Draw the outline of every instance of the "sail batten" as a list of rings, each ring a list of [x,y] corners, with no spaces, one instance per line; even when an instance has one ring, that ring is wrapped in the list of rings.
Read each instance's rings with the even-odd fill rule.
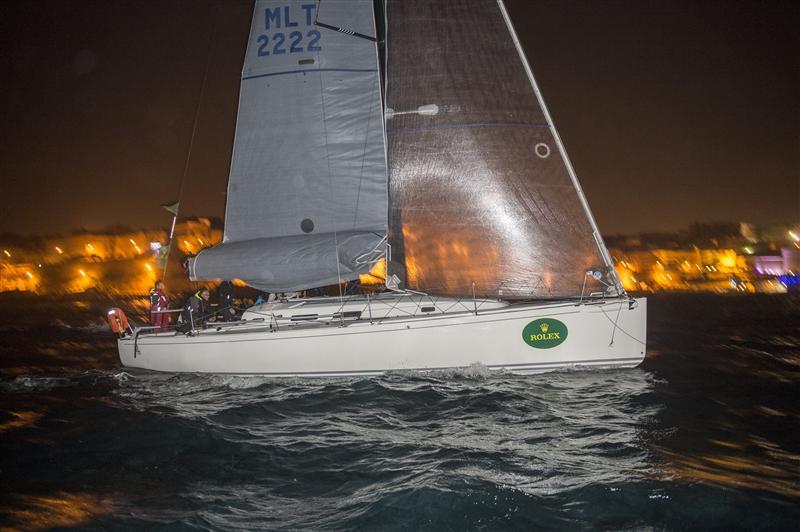
[[[377,69],[359,69],[337,68],[326,68],[324,69],[314,69],[288,70],[279,72],[275,72],[252,75],[243,77],[243,81],[254,79],[300,73],[305,74],[317,72],[359,72],[376,73]]]

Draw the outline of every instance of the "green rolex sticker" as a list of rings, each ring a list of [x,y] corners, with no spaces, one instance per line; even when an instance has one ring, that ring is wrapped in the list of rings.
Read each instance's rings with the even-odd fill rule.
[[[522,336],[524,341],[532,347],[542,349],[547,349],[558,346],[566,340],[568,333],[566,325],[562,322],[558,320],[550,318],[541,318],[531,322],[523,329]]]

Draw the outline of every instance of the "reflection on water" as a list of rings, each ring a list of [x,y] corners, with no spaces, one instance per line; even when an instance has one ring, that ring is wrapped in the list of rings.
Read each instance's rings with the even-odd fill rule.
[[[480,366],[426,375],[394,373],[378,378],[321,380],[162,374],[122,370],[117,362],[113,339],[91,321],[98,306],[75,310],[71,322],[55,325],[28,312],[25,325],[2,329],[0,393],[1,526],[41,529],[54,527],[141,528],[169,525],[179,528],[430,529],[722,528],[792,528],[798,521],[800,442],[798,393],[800,333],[785,326],[800,307],[794,299],[675,296],[650,299],[649,354],[641,369],[621,371],[563,372],[534,377],[495,374]]]
[[[657,356],[650,356],[643,366],[664,380],[656,389],[664,405],[658,416],[659,424],[671,428],[663,437],[653,438],[651,447],[657,455],[663,477],[688,482],[701,482],[731,490],[750,489],[796,501],[800,498],[800,405],[796,402],[800,381],[800,331],[791,325],[800,307],[800,301],[790,298],[717,298],[696,296],[692,298],[662,298],[651,315],[650,342],[658,347]]]
[[[24,427],[28,427],[34,425],[41,418],[43,414],[38,412],[28,411],[15,412],[11,411],[4,416],[0,416],[0,419],[7,417],[7,419],[0,421],[0,433]]]
[[[754,457],[744,452],[740,455],[726,454],[705,454],[697,453],[693,455],[681,454],[669,449],[657,446],[653,448],[667,461],[665,472],[668,478],[679,478],[683,480],[706,482],[731,489],[746,488],[761,490],[790,498],[800,498],[800,488],[797,483],[800,476],[800,456],[781,450],[773,443],[756,438],[750,443],[760,449],[755,452],[762,452],[771,446],[772,450],[767,456]],[[742,452],[743,447],[736,443],[711,441],[724,447],[739,447]]]
[[[0,508],[0,513],[11,529],[34,531],[47,530],[62,527],[75,527],[89,524],[98,517],[111,511],[112,506],[110,499],[87,493],[69,493],[60,491],[45,496],[23,495],[14,496],[11,500],[5,501]]]

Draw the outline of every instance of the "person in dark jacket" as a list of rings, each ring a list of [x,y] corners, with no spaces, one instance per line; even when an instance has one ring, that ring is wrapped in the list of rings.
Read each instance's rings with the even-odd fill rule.
[[[202,288],[189,297],[183,308],[181,332],[188,332],[194,329],[201,328],[206,321],[214,321],[215,317],[212,312],[209,301],[210,293],[207,288]]]
[[[170,315],[164,311],[168,310],[169,304],[165,291],[165,286],[163,281],[158,281],[155,286],[150,291],[150,321],[151,325],[158,327],[157,332],[165,331],[169,328],[170,322]]]
[[[231,321],[235,321],[237,318],[236,308],[233,296],[234,288],[233,284],[229,281],[222,281],[218,288],[218,299],[219,319],[224,322]]]

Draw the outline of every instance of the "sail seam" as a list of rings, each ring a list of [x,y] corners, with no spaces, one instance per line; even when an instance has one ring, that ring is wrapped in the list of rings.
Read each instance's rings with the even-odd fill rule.
[[[379,72],[375,69],[358,69],[336,68],[327,68],[323,69],[304,69],[285,71],[255,75],[243,77],[242,81],[266,77],[278,76],[283,75],[299,73],[333,72],[342,72],[365,73],[374,73]]]
[[[442,129],[460,129],[483,128],[517,128],[534,129],[551,128],[550,124],[500,123],[465,123],[463,124],[442,124],[426,126],[398,128],[387,128],[387,132],[407,132]]]

